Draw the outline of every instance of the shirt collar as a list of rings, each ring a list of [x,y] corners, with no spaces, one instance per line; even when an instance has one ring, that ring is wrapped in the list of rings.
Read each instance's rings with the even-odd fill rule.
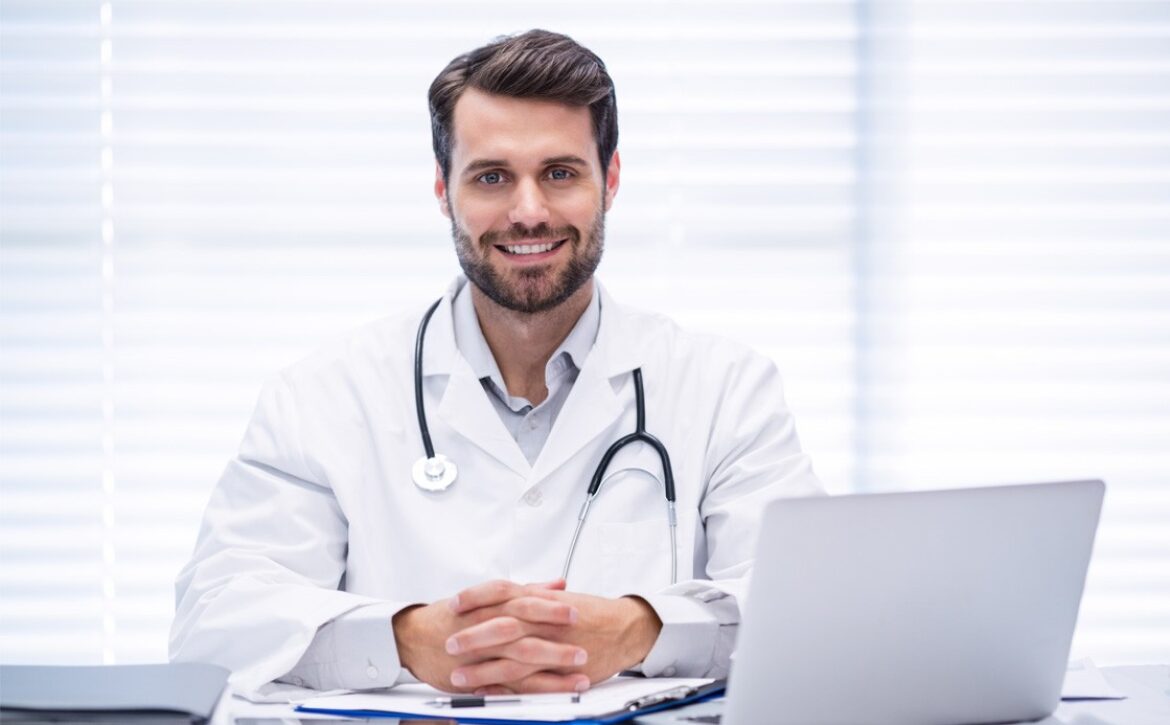
[[[477,379],[489,378],[502,393],[507,390],[497,364],[484,336],[474,309],[469,282],[460,289],[452,304],[455,340],[457,348],[467,361]],[[546,367],[546,383],[568,370],[579,371],[596,340],[600,325],[600,296],[596,283],[589,305],[566,337],[550,357]]]

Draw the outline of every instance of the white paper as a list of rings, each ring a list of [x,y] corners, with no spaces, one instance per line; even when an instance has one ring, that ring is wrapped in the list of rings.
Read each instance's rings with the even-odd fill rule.
[[[401,685],[385,690],[315,698],[300,702],[302,707],[336,710],[354,710],[392,712],[439,717],[445,717],[562,722],[606,714],[622,709],[629,701],[682,686],[696,687],[709,683],[711,679],[616,677],[597,685],[582,694],[579,703],[532,702],[516,704],[495,704],[482,707],[456,708],[425,705],[428,700],[448,695],[426,685],[418,684]]]
[[[1108,683],[1091,659],[1083,659],[1069,664],[1062,689],[1062,699],[1125,699],[1126,695],[1118,691]]]

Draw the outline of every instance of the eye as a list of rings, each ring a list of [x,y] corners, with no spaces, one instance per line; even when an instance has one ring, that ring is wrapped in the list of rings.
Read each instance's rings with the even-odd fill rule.
[[[555,181],[562,181],[571,179],[574,175],[574,172],[566,168],[558,167],[559,168],[554,168],[549,171],[549,178]]]
[[[492,171],[480,175],[477,179],[480,182],[487,185],[496,185],[503,182],[503,175],[499,172]]]

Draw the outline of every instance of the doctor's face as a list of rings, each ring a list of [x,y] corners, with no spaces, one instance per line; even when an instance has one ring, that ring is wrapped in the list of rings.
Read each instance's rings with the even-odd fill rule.
[[[601,168],[588,108],[566,106],[555,102],[499,96],[468,88],[455,105],[453,128],[454,145],[449,178],[444,179],[440,168],[436,170],[435,192],[444,214],[451,219],[457,254],[467,277],[498,305],[518,311],[532,314],[553,308],[565,301],[591,278],[600,261],[604,240],[604,217],[618,188],[620,162],[616,152],[607,173]]]

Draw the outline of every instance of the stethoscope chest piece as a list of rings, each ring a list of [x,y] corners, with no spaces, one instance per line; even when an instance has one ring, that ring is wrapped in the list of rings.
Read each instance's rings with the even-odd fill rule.
[[[414,482],[420,489],[431,492],[440,492],[446,490],[455,480],[457,476],[457,466],[441,454],[436,454],[431,458],[423,457],[417,460],[412,468],[412,478]]]

